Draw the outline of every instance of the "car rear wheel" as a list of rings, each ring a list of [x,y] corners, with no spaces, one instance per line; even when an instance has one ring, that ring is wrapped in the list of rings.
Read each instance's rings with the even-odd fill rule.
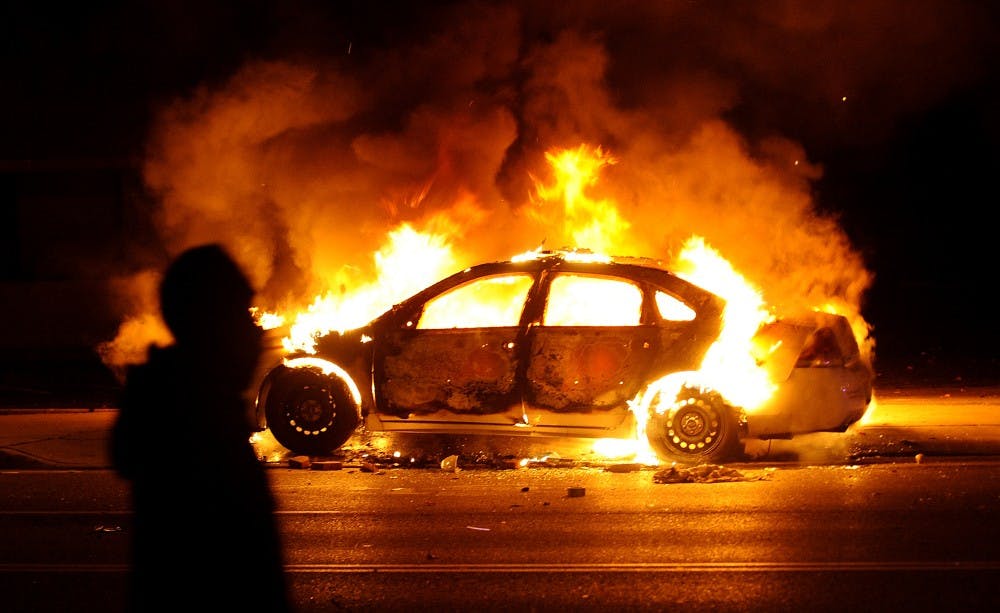
[[[652,404],[646,430],[648,441],[661,460],[689,464],[726,461],[736,458],[740,448],[739,425],[735,411],[716,391],[705,391],[692,387],[683,387],[676,399],[665,411],[661,403],[671,401],[660,397]]]
[[[313,368],[283,368],[274,375],[266,398],[265,413],[267,424],[276,440],[294,453],[310,455],[324,455],[336,450],[350,438],[359,423],[358,411],[352,400],[348,386],[339,378],[327,376]]]

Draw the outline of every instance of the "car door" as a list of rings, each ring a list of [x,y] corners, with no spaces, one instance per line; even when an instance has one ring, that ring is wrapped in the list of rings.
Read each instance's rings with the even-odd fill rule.
[[[534,281],[534,275],[524,272],[485,275],[451,288],[427,300],[410,328],[398,332],[395,337],[379,344],[376,354],[376,381],[384,412],[411,420],[428,419],[458,421],[461,416],[510,414],[512,420],[521,420],[520,391],[517,386],[519,323],[528,293]]]
[[[567,428],[614,428],[629,416],[628,402],[643,388],[656,342],[656,327],[642,324],[643,294],[637,283],[621,278],[583,273],[559,272],[551,277],[541,318],[532,324],[525,340],[530,358],[526,370],[525,397],[526,413],[532,426]]]

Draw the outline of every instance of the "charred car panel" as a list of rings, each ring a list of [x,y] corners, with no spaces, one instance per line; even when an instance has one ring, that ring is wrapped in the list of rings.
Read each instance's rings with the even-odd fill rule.
[[[376,373],[383,373],[378,379],[377,388],[384,413],[404,417],[446,410],[458,413],[487,413],[500,412],[520,403],[514,381],[519,361],[514,350],[517,328],[478,328],[465,330],[417,330],[393,347],[376,361]]]
[[[546,434],[580,436],[628,436],[636,433],[632,407],[660,378],[695,371],[723,328],[724,300],[646,261],[578,262],[557,253],[521,262],[494,262],[475,266],[447,277],[398,304],[362,328],[344,333],[331,333],[317,339],[315,354],[291,353],[266,373],[257,396],[258,425],[270,427],[278,441],[294,452],[327,454],[346,442],[359,418],[372,430],[454,433]],[[749,416],[714,392],[687,385],[651,423],[646,435],[661,457],[678,460],[724,459],[734,452],[741,437],[841,428],[860,418],[871,397],[870,369],[858,359],[856,343],[843,317],[815,317],[769,325],[759,332],[755,350],[759,361],[781,386],[768,405]],[[594,310],[581,297],[580,286],[615,298]],[[803,403],[820,402],[820,410],[803,410]],[[827,373],[811,372],[828,359]]]
[[[649,354],[641,348],[649,345],[648,341],[632,338],[637,334],[631,329],[619,329],[592,331],[585,328],[536,328],[531,335],[531,356],[526,378],[525,400],[534,409],[546,409],[554,411],[600,411],[623,403],[634,396],[641,387],[649,368]]]

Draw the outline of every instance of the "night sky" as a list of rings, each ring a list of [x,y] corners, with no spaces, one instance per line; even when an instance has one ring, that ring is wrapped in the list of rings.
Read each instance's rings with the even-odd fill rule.
[[[738,266],[782,296],[799,290],[830,293],[856,305],[873,329],[877,370],[885,377],[996,384],[999,336],[992,290],[997,276],[996,183],[1000,177],[997,9],[992,3],[918,0],[727,2],[465,2],[171,1],[63,3],[13,1],[4,7],[3,137],[0,143],[0,299],[5,321],[29,320],[6,336],[4,364],[86,353],[151,307],[142,297],[147,276],[184,247],[212,237],[235,249],[272,305],[299,302],[323,289],[323,271],[338,266],[363,268],[386,233],[404,221],[428,228],[446,215],[484,249],[473,257],[512,255],[553,235],[533,234],[520,225],[531,173],[539,171],[547,148],[586,142],[605,147],[619,158],[604,187],[640,228],[656,227],[637,241],[660,256],[690,231],[704,235]],[[813,278],[798,267],[824,270]]]

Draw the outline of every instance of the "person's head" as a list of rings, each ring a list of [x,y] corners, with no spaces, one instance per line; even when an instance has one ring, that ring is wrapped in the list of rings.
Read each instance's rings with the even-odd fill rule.
[[[207,244],[186,250],[175,259],[166,270],[160,286],[160,303],[163,319],[179,346],[203,346],[215,352],[228,350],[246,351],[248,342],[254,341],[255,327],[250,309],[254,293],[252,286],[237,264],[219,244]]]

